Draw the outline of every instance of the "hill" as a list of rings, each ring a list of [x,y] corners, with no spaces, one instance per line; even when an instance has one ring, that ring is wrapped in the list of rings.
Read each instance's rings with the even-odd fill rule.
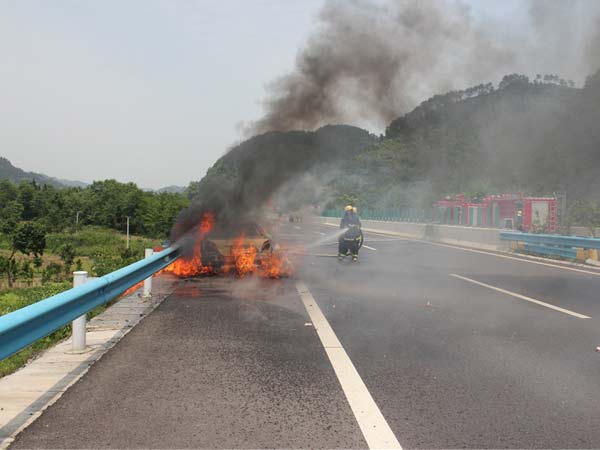
[[[55,178],[43,174],[32,172],[27,172],[12,165],[10,161],[4,157],[0,157],[0,180],[8,180],[15,183],[18,183],[22,181],[34,181],[39,184],[51,185],[57,187],[84,187],[88,184],[78,181],[74,181]]]
[[[559,191],[566,192],[569,199],[590,199],[600,194],[600,179],[597,174],[600,168],[600,130],[597,125],[600,119],[600,73],[588,78],[583,88],[575,88],[555,76],[539,77],[533,81],[522,75],[509,75],[496,87],[488,84],[431,98],[409,113],[392,121],[386,130],[385,138],[344,165],[343,175],[329,183],[334,196],[333,204],[339,205],[342,192],[362,206],[394,207],[409,206],[430,206],[433,201],[443,196],[463,192],[472,197],[507,191],[523,191],[536,195],[547,195]]]
[[[329,125],[314,131],[270,132],[256,136],[240,144],[219,159],[208,171],[202,180],[190,184],[188,192],[193,199],[192,206],[182,214],[174,230],[174,238],[196,226],[204,213],[209,211],[215,214],[218,223],[226,224],[238,221],[252,214],[267,204],[276,200],[279,193],[291,186],[295,198],[301,198],[305,201],[309,200],[300,184],[302,177],[309,173],[316,174],[324,168],[331,170],[343,160],[352,159],[376,142],[377,138],[368,132],[359,128],[345,125]]]
[[[218,160],[201,181],[190,185],[190,191],[205,208],[225,208],[235,212],[237,206],[252,207],[286,194],[290,205],[299,201],[331,206],[352,202],[364,207],[428,206],[441,197],[461,192],[471,196],[510,191],[524,191],[536,195],[544,195],[563,190],[570,199],[590,199],[600,193],[600,95],[600,72],[590,77],[580,89],[554,75],[539,76],[533,81],[523,75],[506,75],[498,86],[487,84],[432,97],[407,114],[392,121],[386,129],[385,136],[377,137],[359,128],[340,125],[323,127],[316,131],[271,132],[249,139]]]

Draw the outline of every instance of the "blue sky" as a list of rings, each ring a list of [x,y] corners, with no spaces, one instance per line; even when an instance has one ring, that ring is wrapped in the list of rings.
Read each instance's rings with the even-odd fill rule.
[[[183,185],[201,178],[214,161],[241,137],[239,130],[243,123],[260,118],[265,84],[293,69],[296,54],[308,38],[324,0],[54,0],[0,0],[0,53],[4,62],[0,67],[0,153],[22,168],[55,176],[89,182],[95,179],[115,178],[121,181],[133,181],[144,187],[156,188],[172,184]],[[526,25],[526,9],[522,1],[471,0],[473,19],[483,24],[505,23],[504,32],[513,35]]]

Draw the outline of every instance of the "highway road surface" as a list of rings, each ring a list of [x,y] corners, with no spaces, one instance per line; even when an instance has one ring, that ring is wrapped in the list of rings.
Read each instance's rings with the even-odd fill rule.
[[[303,254],[296,257],[297,274],[291,279],[273,280],[212,277],[178,281],[174,293],[95,365],[88,373],[15,440],[13,448],[400,448],[600,448],[600,354],[595,351],[600,342],[600,275],[592,270],[558,267],[533,261],[368,233],[358,263],[337,262],[335,239],[326,239],[336,228],[317,224],[285,224],[280,228],[279,239]]]

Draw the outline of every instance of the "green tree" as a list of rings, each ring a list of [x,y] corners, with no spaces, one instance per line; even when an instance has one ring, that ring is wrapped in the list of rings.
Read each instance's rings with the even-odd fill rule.
[[[46,230],[42,224],[35,222],[26,222],[18,225],[15,230],[12,236],[12,252],[14,255],[17,251],[28,256],[32,254],[36,257],[43,255],[46,245]]]
[[[12,287],[16,279],[17,274],[19,269],[17,261],[12,257],[8,257],[0,256],[0,273],[6,274],[9,287]]]
[[[24,210],[22,204],[15,200],[11,200],[6,203],[4,207],[0,211],[0,232],[10,235],[14,231],[21,219]]]
[[[59,251],[59,255],[64,264],[64,269],[66,274],[68,274],[73,263],[75,258],[75,250],[72,244],[66,243],[60,247]]]
[[[42,272],[42,284],[50,281],[61,282],[61,277],[62,269],[59,263],[51,262],[46,266]]]
[[[11,236],[11,253],[4,265],[4,272],[7,276],[8,286],[12,287],[16,278],[19,268],[15,258],[18,252],[28,256],[32,253],[36,258],[42,255],[46,246],[46,233],[44,228],[41,224],[34,222],[26,222],[18,225]]]
[[[20,272],[21,275],[25,280],[28,286],[31,286],[33,282],[34,275],[34,271],[31,265],[30,261],[24,260],[21,265]]]
[[[597,203],[591,201],[581,200],[577,200],[569,209],[568,223],[569,223],[585,227],[589,230],[592,236],[595,236],[595,231],[598,226],[600,226],[600,208]]]

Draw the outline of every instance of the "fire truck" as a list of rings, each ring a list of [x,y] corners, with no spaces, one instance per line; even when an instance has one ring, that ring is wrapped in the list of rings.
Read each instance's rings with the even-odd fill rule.
[[[557,202],[555,197],[530,197],[522,193],[506,193],[508,194],[489,195],[479,200],[467,199],[464,194],[459,194],[452,198],[447,198],[434,204],[438,221],[443,224],[504,228],[512,229],[529,232],[557,232]]]

